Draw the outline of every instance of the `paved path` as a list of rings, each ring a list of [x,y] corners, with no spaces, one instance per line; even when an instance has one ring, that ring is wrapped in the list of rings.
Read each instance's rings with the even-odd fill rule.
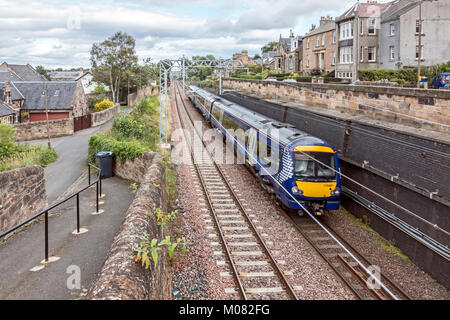
[[[49,256],[57,256],[61,258],[57,261],[50,263],[42,270],[36,272],[28,271],[39,264],[44,258],[44,225],[42,221],[34,223],[9,239],[0,244],[0,299],[75,299],[82,298],[88,288],[100,270],[105,260],[113,239],[119,230],[125,214],[134,196],[128,190],[130,182],[115,177],[103,180],[104,203],[99,207],[106,212],[99,215],[91,215],[95,210],[96,188],[89,189],[81,194],[80,201],[81,226],[88,229],[88,233],[77,235],[71,234],[76,228],[76,210],[75,201],[68,202],[66,206],[55,209],[49,219]],[[71,274],[66,273],[71,265],[75,269],[79,266],[81,284],[80,289],[68,289],[67,281]],[[88,181],[84,180],[86,186]]]

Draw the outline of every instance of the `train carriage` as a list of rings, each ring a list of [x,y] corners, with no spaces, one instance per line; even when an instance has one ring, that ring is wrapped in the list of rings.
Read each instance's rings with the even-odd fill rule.
[[[341,190],[341,181],[338,157],[335,149],[324,141],[299,130],[289,124],[283,123],[270,119],[227,100],[191,85],[189,96],[208,122],[222,132],[223,136],[234,140],[234,145],[236,152],[244,156],[246,164],[259,178],[264,189],[273,194],[285,209],[295,210],[302,214],[305,208],[317,215],[321,215],[328,210],[337,210],[340,204]]]

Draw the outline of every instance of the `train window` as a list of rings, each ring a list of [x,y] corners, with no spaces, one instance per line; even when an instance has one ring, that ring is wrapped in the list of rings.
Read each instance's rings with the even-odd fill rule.
[[[295,155],[295,171],[296,179],[302,181],[320,182],[327,181],[335,181],[336,177],[335,166],[335,156],[333,153],[317,152],[307,152],[301,153],[297,152]]]
[[[225,113],[223,119],[223,126],[228,130],[232,130],[236,131],[236,130],[240,129],[240,127],[237,123],[233,121],[231,116],[227,113]]]
[[[222,113],[223,115],[223,110],[220,109],[215,106],[213,106],[213,116],[220,124],[221,122],[220,123],[221,115]]]

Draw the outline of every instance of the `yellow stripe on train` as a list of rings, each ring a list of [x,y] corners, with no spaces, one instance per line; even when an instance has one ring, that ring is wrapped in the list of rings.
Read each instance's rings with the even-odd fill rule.
[[[324,146],[297,146],[294,150],[294,151],[313,152],[322,152],[331,153],[335,153],[332,148]]]
[[[297,187],[302,190],[303,190],[303,196],[308,197],[316,198],[331,197],[331,191],[335,189],[338,183],[334,182],[311,182],[297,181]]]

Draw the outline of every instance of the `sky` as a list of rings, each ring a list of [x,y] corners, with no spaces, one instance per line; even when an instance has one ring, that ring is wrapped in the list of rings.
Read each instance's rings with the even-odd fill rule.
[[[354,4],[354,0],[188,0],[148,0],[134,1],[112,0],[59,0],[30,1],[26,0],[0,0],[0,62],[5,61],[12,64],[24,64],[29,63],[34,66],[41,65],[49,69],[79,67],[90,67],[90,50],[93,43],[100,43],[118,31],[126,32],[136,39],[136,51],[140,60],[150,58],[154,61],[167,58],[174,59],[184,56],[212,54],[217,57],[230,58],[233,53],[248,50],[251,56],[260,52],[261,47],[270,41],[277,41],[281,34],[288,38],[290,28],[297,35],[301,35],[309,31],[311,24],[319,25],[321,16],[338,16]]]

